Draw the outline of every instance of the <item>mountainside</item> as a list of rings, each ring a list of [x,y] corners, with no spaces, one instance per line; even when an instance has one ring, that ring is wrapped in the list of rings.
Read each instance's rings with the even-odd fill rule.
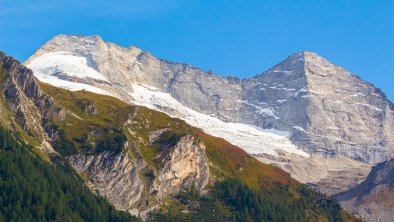
[[[305,51],[292,55],[268,71],[249,79],[224,78],[186,64],[175,63],[160,59],[134,46],[125,48],[112,43],[105,42],[98,36],[59,35],[47,42],[35,53],[24,64],[33,70],[36,77],[43,82],[74,91],[83,89],[100,94],[114,96],[127,103],[151,108],[181,119],[213,136],[220,137],[241,148],[263,162],[278,166],[290,173],[295,178],[314,187],[327,194],[337,194],[355,186],[366,178],[372,165],[383,161],[394,153],[394,118],[393,105],[379,89],[314,53]],[[344,164],[335,164],[339,159]]]
[[[241,149],[220,138],[211,136],[181,120],[148,108],[128,104],[113,97],[93,93],[85,90],[73,92],[39,82],[34,77],[32,71],[10,57],[0,52],[1,95],[0,100],[1,117],[0,123],[7,131],[14,142],[8,143],[8,139],[2,141],[7,152],[0,152],[0,164],[11,167],[7,162],[12,155],[33,155],[36,161],[41,161],[34,174],[29,175],[22,166],[30,161],[26,158],[13,167],[24,173],[22,177],[17,177],[13,180],[7,180],[8,168],[2,168],[1,180],[14,184],[22,184],[35,179],[30,176],[41,176],[40,169],[54,168],[67,166],[66,182],[82,188],[69,191],[66,185],[53,179],[57,172],[48,174],[51,181],[56,184],[53,191],[59,193],[59,185],[64,193],[72,192],[71,196],[76,195],[83,189],[88,192],[86,188],[99,196],[105,197],[115,208],[148,219],[169,218],[174,217],[179,219],[192,218],[192,221],[207,221],[207,217],[215,221],[228,221],[232,219],[254,221],[302,221],[357,221],[354,217],[342,210],[336,201],[311,190],[293,179],[285,172],[277,167],[262,163],[249,155]],[[56,218],[62,218],[64,212],[76,212],[75,218],[89,220],[101,215],[93,210],[88,210],[82,207],[75,209],[79,203],[54,208]],[[105,202],[95,208],[105,217],[99,219],[111,221],[132,220],[126,215],[118,214]],[[37,205],[44,220],[51,220],[53,214],[47,215],[41,210],[52,209],[49,198],[38,202],[43,204]],[[13,213],[18,212],[22,218],[30,213],[13,207],[6,198],[2,210]],[[1,198],[13,197],[22,203],[26,191],[13,195],[11,189],[7,189]],[[88,205],[93,201],[90,193],[80,198],[82,203]],[[54,197],[52,190],[48,191],[38,185],[43,195]],[[21,148],[14,148],[23,143],[27,144]],[[42,179],[39,184],[51,183]],[[233,203],[245,203],[241,205]]]
[[[374,167],[364,182],[350,190],[343,193],[338,194],[337,197],[346,208],[366,221],[373,221],[390,222],[394,220],[394,159],[381,163]]]
[[[394,129],[393,106],[379,89],[331,63],[314,53],[305,51],[291,56],[265,73],[249,79],[224,78],[185,64],[174,63],[156,58],[151,54],[133,46],[125,48],[103,41],[99,36],[76,36],[60,35],[50,40],[25,62],[40,80],[58,86],[74,90],[83,89],[104,94],[111,94],[125,101],[151,107],[186,120],[190,124],[201,128],[207,132],[224,138],[253,154],[264,154],[264,158],[275,159],[279,156],[290,157],[294,155],[304,158],[311,154],[326,157],[335,157],[340,156],[371,163],[376,163],[386,160],[387,156],[393,153],[394,142],[393,133]],[[271,140],[271,148],[256,138],[250,138],[257,146],[246,144],[235,144],[238,140],[230,141],[240,132],[234,133],[235,129],[225,130],[232,127],[201,124],[202,120],[188,110],[180,110],[177,102],[185,108],[206,115],[203,119],[210,117],[223,122],[249,124],[258,128],[255,134],[268,131],[262,129],[273,129],[278,131],[266,136]],[[275,145],[285,143],[285,146]],[[277,139],[278,134],[283,137]],[[289,137],[291,141],[285,142]]]

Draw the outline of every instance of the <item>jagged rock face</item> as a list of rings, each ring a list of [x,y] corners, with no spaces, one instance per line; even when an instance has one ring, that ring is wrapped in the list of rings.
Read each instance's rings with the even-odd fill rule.
[[[138,174],[137,168],[126,152],[123,152],[117,155],[110,152],[105,152],[98,155],[86,155],[80,154],[67,157],[67,159],[76,171],[80,174],[88,177],[87,183],[91,189],[98,194],[105,197],[110,202],[118,209],[126,211],[136,209],[138,208],[143,197],[145,187],[143,182]]]
[[[260,102],[267,102],[267,107],[274,107],[273,110],[277,117],[268,120],[263,119],[260,124],[270,127],[292,131],[292,141],[301,148],[312,154],[328,157],[341,156],[372,163],[376,163],[385,160],[393,151],[394,140],[393,135],[394,124],[393,119],[393,106],[379,90],[343,69],[332,64],[314,53],[303,52],[290,57],[269,71],[256,77],[258,84],[250,91],[249,98],[256,98],[251,104],[256,105]]]
[[[380,221],[385,222],[389,222],[394,221],[394,159],[381,163],[374,167],[364,182],[350,190],[342,193],[337,196],[337,199],[352,213],[366,221],[371,222],[376,222]]]
[[[29,135],[34,137],[41,142],[43,142],[48,139],[44,129],[42,126],[42,117],[40,109],[48,102],[46,97],[42,95],[34,76],[31,70],[25,67],[11,57],[9,57],[0,51],[0,62],[2,67],[3,73],[1,86],[2,94],[1,96],[4,98],[7,107],[3,107],[11,112],[16,122],[22,130],[26,131]],[[4,122],[13,122],[9,118],[8,120],[4,120]],[[3,113],[8,112],[4,110]]]
[[[205,188],[209,181],[209,167],[205,152],[205,147],[202,142],[198,143],[196,142],[194,137],[190,136],[186,136],[181,138],[179,142],[175,146],[170,154],[166,158],[169,160],[165,162],[163,169],[159,170],[157,178],[153,183],[153,188],[158,190],[158,197],[161,199],[169,194],[175,193],[181,189],[187,189],[194,185],[196,189],[201,190]]]
[[[133,214],[143,216],[163,202],[168,196],[176,194],[182,189],[188,189],[194,184],[196,189],[201,190],[205,189],[209,181],[209,167],[208,160],[205,154],[205,147],[203,143],[196,142],[194,137],[187,135],[180,139],[175,146],[166,148],[168,152],[163,152],[160,158],[163,160],[163,168],[158,170],[155,174],[153,181],[144,181],[143,175],[147,168],[147,164],[143,159],[131,158],[130,154],[126,151],[116,154],[109,152],[93,155],[88,155],[80,154],[67,157],[67,159],[73,167],[78,173],[86,178],[88,186],[99,195],[103,196],[111,202],[117,209],[128,211]]]
[[[129,93],[133,92],[133,84],[146,86],[168,93],[184,105],[204,114],[213,115],[224,121],[252,124],[264,128],[273,128],[290,132],[293,143],[308,153],[325,157],[341,156],[372,163],[382,162],[393,153],[394,141],[394,119],[393,107],[381,91],[343,69],[332,64],[314,53],[302,52],[291,56],[265,73],[249,79],[223,78],[188,65],[169,62],[155,58],[154,56],[135,47],[124,48],[111,43],[105,43],[99,36],[71,36],[61,35],[52,39],[39,49],[25,64],[33,67],[37,58],[53,53],[66,52],[85,58],[88,66],[105,76],[106,81],[96,79],[71,77],[57,73],[57,77],[97,87],[128,102],[135,100]]]
[[[299,125],[306,128],[304,132],[301,128],[297,133],[293,134],[293,140],[301,147],[313,150],[313,152],[320,153],[324,156],[343,156],[363,161],[374,163],[384,161],[387,157],[393,153],[394,136],[393,106],[381,92],[370,84],[363,81],[357,77],[339,67],[333,65],[314,54],[306,54],[305,69],[308,82],[308,90],[309,104],[306,110],[306,115],[310,118],[306,125]]]

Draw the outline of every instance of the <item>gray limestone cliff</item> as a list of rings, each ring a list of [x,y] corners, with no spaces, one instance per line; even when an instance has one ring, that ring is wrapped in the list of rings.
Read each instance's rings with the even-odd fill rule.
[[[133,158],[131,152],[138,152],[135,147],[129,147],[119,154],[109,152],[93,155],[88,155],[80,154],[67,157],[67,159],[77,172],[85,178],[88,185],[93,191],[109,200],[117,209],[128,211],[135,215],[139,215],[145,218],[147,213],[163,204],[168,196],[175,195],[181,190],[188,189],[193,185],[199,190],[204,190],[209,182],[210,178],[208,159],[205,154],[205,147],[203,143],[197,143],[192,136],[186,135],[179,140],[174,146],[165,148],[170,152],[162,152],[163,167],[155,172],[147,170],[147,164],[144,159]],[[146,179],[146,172],[152,173],[150,177]]]

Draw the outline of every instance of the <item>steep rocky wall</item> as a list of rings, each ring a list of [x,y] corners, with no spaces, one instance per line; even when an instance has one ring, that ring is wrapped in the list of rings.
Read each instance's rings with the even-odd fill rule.
[[[205,154],[205,145],[201,142],[196,142],[194,137],[188,135],[181,138],[179,142],[175,146],[170,154],[164,159],[168,159],[165,163],[163,168],[159,170],[157,178],[153,181],[153,189],[158,190],[157,194],[160,199],[164,199],[167,195],[175,193],[182,189],[187,189],[194,185],[199,190],[203,190],[209,182],[209,166],[207,158]]]
[[[97,155],[88,155],[80,154],[67,157],[67,159],[77,172],[84,177],[89,187],[98,194],[105,197],[110,202],[118,209],[121,210],[135,212],[141,205],[144,195],[146,195],[146,188],[139,174],[136,164],[132,161],[126,151],[119,154],[114,154],[110,152],[105,152]]]
[[[55,152],[49,143],[50,139],[45,131],[45,120],[49,116],[47,114],[49,110],[53,108],[51,98],[42,93],[34,76],[31,70],[23,66],[19,62],[3,53],[0,51],[0,60],[3,71],[1,86],[4,102],[2,105],[6,106],[4,113],[10,112],[12,114],[3,121],[11,123],[10,127],[13,127],[15,131],[20,129],[25,132],[36,141],[41,144],[41,148],[50,153]],[[15,121],[16,124],[12,123]]]
[[[132,158],[130,152],[139,152],[137,151],[127,151],[130,149],[136,149],[136,147],[126,147],[124,151],[118,154],[108,152],[92,155],[86,155],[80,154],[71,156],[66,158],[78,173],[84,177],[90,188],[98,194],[105,197],[119,210],[125,210],[135,215],[146,216],[148,212],[156,208],[159,204],[163,204],[168,196],[177,194],[181,189],[189,189],[193,185],[199,190],[203,190],[207,185],[209,181],[209,166],[204,144],[200,142],[196,142],[194,137],[187,135],[180,139],[178,143],[172,147],[166,147],[170,150],[161,156],[163,160],[163,168],[153,171],[154,175],[146,179],[147,165],[143,159]],[[153,182],[148,180],[153,178]]]

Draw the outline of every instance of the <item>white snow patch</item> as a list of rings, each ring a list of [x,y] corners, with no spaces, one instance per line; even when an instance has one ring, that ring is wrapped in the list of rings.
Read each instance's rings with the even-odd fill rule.
[[[277,69],[272,71],[272,72],[276,73],[291,74],[295,72],[295,70],[283,70]]]
[[[352,95],[354,97],[360,96],[364,96],[364,94],[360,92],[357,92]]]
[[[27,65],[28,68],[32,69],[37,77],[45,78],[47,76],[54,76],[59,74],[63,74],[79,78],[90,78],[109,82],[102,74],[98,72],[94,69],[88,66],[86,57],[81,57],[73,53],[64,51],[58,51],[60,52],[47,53],[36,58]]]
[[[185,106],[180,103],[168,93],[154,91],[139,85],[133,85],[134,92],[128,93],[134,98],[133,102],[138,105],[145,106],[160,111],[164,108],[166,110],[173,110],[172,116],[178,118],[185,120],[190,125],[200,128],[207,133],[214,136],[220,137],[241,148],[251,154],[260,154],[264,153],[274,155],[278,155],[277,151],[283,151],[306,157],[310,156],[309,155],[294,145],[289,139],[289,132],[272,129],[264,129],[251,125],[239,123],[232,123],[224,122],[212,116],[200,113]]]
[[[374,110],[382,112],[380,111],[384,111],[383,110],[374,106],[368,105],[370,104],[360,103],[355,103],[355,105],[358,105],[368,107]]]
[[[299,126],[294,126],[291,128],[293,128],[300,131],[306,132],[306,131],[303,127]]]
[[[101,74],[92,68],[88,66],[86,58],[77,56],[72,53],[68,52],[60,51],[61,52],[47,53],[40,56],[31,61],[27,66],[28,68],[32,69],[34,75],[39,81],[50,84],[54,86],[58,87],[72,91],[77,91],[84,90],[100,94],[114,96],[114,95],[102,89],[86,84],[73,82],[61,79],[57,76],[58,72],[64,75],[72,76],[80,78],[89,78],[107,81],[105,77]]]
[[[117,97],[112,94],[104,90],[87,84],[79,83],[72,82],[60,79],[58,77],[54,76],[46,76],[36,75],[36,73],[34,73],[38,80],[42,82],[50,84],[54,86],[72,91],[77,91],[84,90],[95,93],[99,94],[112,96]]]
[[[275,113],[273,109],[269,107],[261,107],[251,103],[247,101],[241,100],[239,100],[237,101],[253,107],[256,109],[256,113],[257,113],[264,116],[265,117],[272,117],[276,119],[280,119],[279,117],[275,115]]]
[[[296,91],[296,89],[292,88],[284,88],[284,90],[289,91]]]

